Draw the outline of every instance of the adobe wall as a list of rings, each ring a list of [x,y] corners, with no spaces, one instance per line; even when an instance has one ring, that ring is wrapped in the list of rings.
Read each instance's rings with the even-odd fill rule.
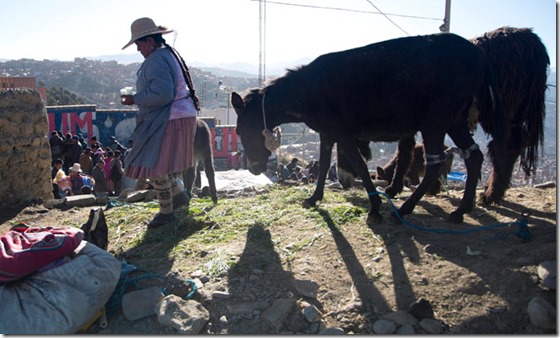
[[[48,124],[46,108],[38,90],[23,88],[14,89],[0,89],[0,207],[16,207],[38,202],[43,202],[53,198],[51,179],[51,155],[48,140]]]

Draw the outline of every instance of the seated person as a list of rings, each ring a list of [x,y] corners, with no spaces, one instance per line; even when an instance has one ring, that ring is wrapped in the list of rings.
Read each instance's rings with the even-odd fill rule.
[[[61,198],[59,183],[59,181],[66,177],[66,175],[63,169],[62,168],[64,163],[62,159],[58,158],[54,161],[54,166],[51,171],[51,175],[53,187],[53,192],[54,198],[59,199]]]
[[[81,167],[79,163],[75,163],[70,169],[70,173],[68,177],[70,184],[70,189],[66,189],[65,191],[67,195],[78,195],[87,194],[91,193],[93,186],[94,188],[95,183],[94,179],[91,177],[82,173]]]

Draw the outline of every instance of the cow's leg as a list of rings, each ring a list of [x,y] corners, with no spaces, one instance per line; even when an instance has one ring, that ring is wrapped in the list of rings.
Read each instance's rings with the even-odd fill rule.
[[[446,156],[443,150],[443,143],[445,134],[440,134],[434,135],[433,132],[422,133],[424,141],[426,164],[425,176],[423,178],[418,187],[399,209],[400,216],[403,216],[411,213],[419,201],[433,183],[437,180],[440,169],[446,160]]]
[[[404,177],[408,170],[409,170],[416,141],[414,137],[399,140],[396,160],[396,164],[393,177],[390,185],[385,188],[385,193],[391,197],[391,198],[395,197],[398,193],[402,192],[403,186]]]
[[[467,180],[465,186],[465,190],[459,208],[450,214],[447,222],[454,223],[461,223],[463,220],[463,215],[473,209],[476,196],[476,189],[477,183],[480,178],[481,171],[481,167],[483,160],[483,155],[478,146],[474,141],[470,134],[467,125],[455,126],[449,131],[449,135],[457,146],[462,150],[462,158],[464,158],[467,172]]]
[[[320,137],[320,144],[319,167],[319,175],[316,181],[316,188],[313,194],[308,198],[304,200],[303,205],[305,207],[315,206],[317,201],[322,200],[324,193],[324,188],[327,175],[328,171],[330,167],[331,156],[334,143],[322,135]]]

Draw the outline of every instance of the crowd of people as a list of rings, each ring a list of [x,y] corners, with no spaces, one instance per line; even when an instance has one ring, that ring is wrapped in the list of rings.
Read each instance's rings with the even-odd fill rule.
[[[319,161],[311,160],[307,164],[295,157],[286,165],[279,163],[278,164],[275,175],[276,182],[281,183],[289,183],[300,182],[303,184],[314,184],[319,176]],[[336,170],[336,164],[333,164],[329,169],[327,176],[328,181],[337,181]]]
[[[99,142],[96,137],[92,135],[90,144],[79,134],[68,133],[64,135],[59,131],[52,131],[49,140],[52,155],[51,174],[54,198],[61,198],[74,195],[93,194],[99,197],[120,195],[122,188],[122,181],[124,174],[124,167],[123,160],[130,151],[133,145],[131,139],[126,148],[113,135],[110,139],[109,144],[105,146]]]

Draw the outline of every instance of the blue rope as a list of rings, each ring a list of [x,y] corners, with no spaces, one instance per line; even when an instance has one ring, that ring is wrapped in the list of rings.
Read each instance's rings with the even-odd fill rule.
[[[122,298],[129,288],[134,288],[135,290],[139,290],[143,289],[141,285],[138,284],[141,280],[153,278],[164,279],[165,277],[161,275],[148,272],[148,271],[136,268],[136,266],[129,264],[125,261],[121,259],[121,275],[113,293],[106,304],[106,309],[107,315],[111,315],[122,306]],[[182,298],[186,300],[192,298],[198,289],[195,282],[191,279],[187,279],[184,281],[191,285],[191,291]],[[135,271],[139,271],[145,274],[131,278],[130,274]],[[162,287],[161,290],[166,297],[169,294],[166,288]]]
[[[531,235],[528,225],[527,218],[529,215],[529,211],[524,211],[520,220],[513,222],[500,223],[463,230],[458,230],[438,228],[427,228],[413,224],[405,220],[400,214],[390,198],[386,193],[378,191],[368,192],[368,196],[379,195],[384,196],[388,201],[398,219],[404,224],[415,229],[430,232],[442,234],[462,234],[504,227],[508,227],[516,224],[518,228],[517,232],[511,231],[505,234],[496,234],[495,238],[504,239],[513,233],[524,242],[530,241]]]

